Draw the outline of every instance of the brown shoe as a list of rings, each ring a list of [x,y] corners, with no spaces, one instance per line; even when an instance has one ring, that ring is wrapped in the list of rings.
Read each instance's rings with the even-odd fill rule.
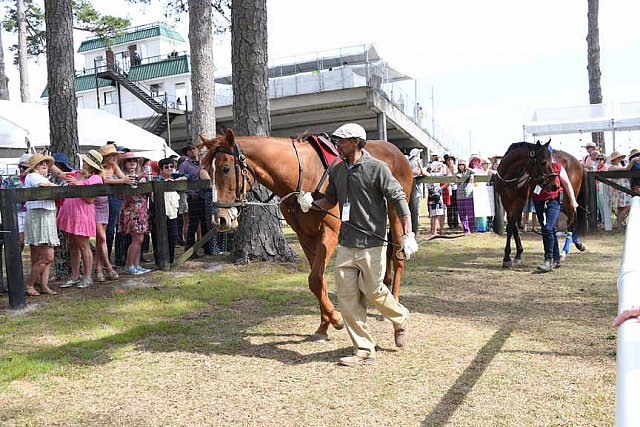
[[[403,347],[408,343],[409,339],[409,331],[408,329],[409,325],[409,321],[408,317],[402,324],[399,328],[395,329],[394,333],[395,343],[397,347]]]
[[[339,365],[344,366],[358,366],[367,364],[371,363],[375,361],[375,357],[368,357],[353,355],[355,356],[344,357],[339,360]]]

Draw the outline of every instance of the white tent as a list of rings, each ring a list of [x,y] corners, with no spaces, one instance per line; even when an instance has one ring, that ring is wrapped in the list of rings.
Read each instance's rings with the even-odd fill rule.
[[[167,144],[164,139],[149,132],[127,121],[101,110],[95,109],[78,109],[78,130],[79,144],[82,151],[98,147],[111,140],[138,153],[144,153],[146,157],[156,160],[176,154]],[[28,148],[27,141],[31,147],[49,147],[49,118],[48,107],[44,105],[31,103],[22,103],[0,100],[0,148]]]
[[[524,125],[525,134],[536,136],[577,133],[602,132],[612,131],[615,143],[615,131],[626,130],[640,130],[640,101],[615,104],[596,104],[584,106],[561,108],[546,108],[536,109],[532,117],[532,121]]]

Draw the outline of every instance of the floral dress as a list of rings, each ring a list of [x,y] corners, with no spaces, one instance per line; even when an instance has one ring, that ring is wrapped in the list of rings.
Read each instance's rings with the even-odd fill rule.
[[[148,220],[149,216],[148,201],[148,194],[132,194],[125,197],[120,214],[118,226],[118,232],[125,234],[143,234],[149,232],[149,225]]]

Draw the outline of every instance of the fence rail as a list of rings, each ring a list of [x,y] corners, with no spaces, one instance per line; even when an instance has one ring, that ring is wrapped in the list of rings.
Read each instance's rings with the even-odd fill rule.
[[[208,189],[212,186],[210,180],[197,180],[193,181],[173,181],[140,183],[136,189],[124,184],[83,185],[55,187],[47,187],[23,189],[0,189],[0,213],[2,217],[3,239],[5,247],[8,289],[10,308],[17,309],[24,307],[26,303],[25,288],[21,253],[19,246],[16,203],[33,200],[49,200],[69,198],[90,198],[100,196],[112,196],[149,193],[153,194],[154,200],[163,202],[155,204],[155,211],[153,220],[156,225],[157,252],[156,257],[158,266],[162,270],[169,270],[169,243],[166,223],[167,219],[164,202],[164,193],[168,191],[179,191]]]

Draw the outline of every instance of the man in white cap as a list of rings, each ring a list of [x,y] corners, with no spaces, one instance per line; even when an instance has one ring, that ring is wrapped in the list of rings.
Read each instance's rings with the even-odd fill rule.
[[[307,212],[313,203],[317,208],[328,210],[339,204],[343,224],[340,231],[335,268],[335,278],[338,296],[344,321],[354,346],[354,355],[339,359],[342,366],[357,366],[375,361],[375,342],[366,325],[366,303],[368,302],[393,323],[396,346],[403,347],[408,341],[408,310],[395,299],[383,282],[386,262],[386,247],[384,239],[386,233],[387,217],[386,202],[394,204],[401,219],[404,232],[402,248],[407,259],[417,250],[418,246],[411,228],[410,214],[404,191],[385,163],[374,158],[362,149],[366,146],[366,132],[359,124],[349,123],[338,128],[332,135],[337,142],[338,151],[343,159],[331,172],[325,198],[314,202],[310,193],[301,193],[297,198],[303,212]]]

